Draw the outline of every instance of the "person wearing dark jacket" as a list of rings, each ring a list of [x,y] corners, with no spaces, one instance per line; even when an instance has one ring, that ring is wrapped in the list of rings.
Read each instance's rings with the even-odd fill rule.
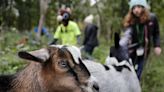
[[[93,22],[93,15],[90,15],[86,17],[84,21],[86,25],[84,32],[84,41],[83,39],[84,50],[87,54],[92,55],[93,51],[96,46],[98,46],[98,41],[97,36],[98,32],[98,28],[95,24],[91,23]]]
[[[147,0],[131,0],[129,4],[130,6],[130,8],[128,13],[125,17],[123,26],[124,24],[125,30],[124,35],[120,41],[120,45],[124,46],[128,46],[136,44],[135,48],[131,48],[133,49],[129,50],[129,54],[132,60],[134,65],[135,65],[137,75],[139,79],[141,79],[141,75],[143,70],[144,65],[148,57],[150,50],[150,48],[153,41],[153,43],[154,51],[156,55],[160,55],[161,51],[160,44],[160,34],[158,21],[156,16],[154,13],[150,13],[149,10],[149,6],[146,1]]]

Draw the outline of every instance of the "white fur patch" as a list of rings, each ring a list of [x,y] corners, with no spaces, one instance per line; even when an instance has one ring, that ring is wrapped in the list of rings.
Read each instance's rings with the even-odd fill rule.
[[[118,62],[118,60],[114,57],[109,57],[109,55],[106,59],[106,60],[105,64],[108,65],[112,65],[121,66],[125,65],[128,66],[134,73],[133,69],[134,71],[133,67],[133,64],[131,59],[129,59],[129,62],[125,60],[124,60],[120,62]]]
[[[66,47],[70,53],[71,53],[74,60],[78,65],[79,63],[79,57],[81,60],[81,54],[80,49],[74,46],[70,46]]]
[[[118,65],[118,60],[114,57],[109,57],[109,55],[106,59],[105,64],[108,65]]]
[[[62,48],[64,45],[50,45],[50,47]]]
[[[71,54],[74,60],[78,65],[79,63],[79,57],[81,60],[81,53],[79,48],[75,46],[66,46],[66,48]],[[61,48],[66,45],[50,45],[50,47],[54,47]]]

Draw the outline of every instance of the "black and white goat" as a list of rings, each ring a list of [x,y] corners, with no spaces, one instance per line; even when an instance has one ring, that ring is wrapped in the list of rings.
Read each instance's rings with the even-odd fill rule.
[[[110,56],[107,58],[106,63],[107,64],[103,65],[99,63],[95,62],[91,62],[90,60],[85,60],[83,61],[86,66],[90,72],[95,78],[96,76],[97,81],[99,85],[99,92],[141,92],[141,89],[140,84],[134,69],[132,64],[130,60],[129,59],[128,54],[128,50],[125,48],[120,46],[119,43],[119,35],[117,34],[115,34],[115,46],[111,47],[110,52]]]

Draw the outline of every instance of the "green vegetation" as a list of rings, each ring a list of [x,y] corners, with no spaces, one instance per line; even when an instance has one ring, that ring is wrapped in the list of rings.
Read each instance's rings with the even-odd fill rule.
[[[35,43],[33,38],[34,38],[30,33],[26,32],[21,33],[17,31],[10,31],[12,30],[8,31],[2,32],[0,34],[0,43],[1,41],[0,46],[0,74],[10,74],[14,73],[21,68],[25,66],[23,65],[27,62],[21,62],[24,61],[20,59],[17,55],[18,51],[26,50],[27,51],[33,50],[43,47],[45,47],[47,43],[47,41],[46,37],[43,36],[42,38],[42,42],[40,43]],[[27,42],[23,42],[21,41],[25,39],[23,38],[28,38],[28,41]]]

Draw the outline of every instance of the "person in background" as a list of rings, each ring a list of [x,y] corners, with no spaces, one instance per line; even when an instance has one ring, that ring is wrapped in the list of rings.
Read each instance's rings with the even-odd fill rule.
[[[64,45],[78,45],[81,33],[79,28],[76,22],[70,20],[70,14],[67,12],[65,12],[62,16],[62,21],[60,25],[58,26],[54,35],[54,39],[52,43],[50,44],[57,44],[55,43],[59,40],[61,40],[61,44]]]
[[[153,45],[155,54],[160,55],[161,51],[160,44],[160,36],[159,25],[158,20],[155,14],[154,13],[150,13],[149,8],[150,8],[146,1],[147,0],[130,0],[129,4],[130,8],[128,13],[127,14],[124,19],[123,24],[125,28],[124,36],[122,38],[120,42],[120,45],[124,46],[128,46],[136,44],[135,48],[131,48],[133,49],[129,51],[129,54],[132,60],[134,65],[135,65],[137,75],[139,79],[141,79],[141,75],[143,70],[144,65],[148,57],[150,50],[151,44],[153,41]]]
[[[91,56],[93,52],[95,47],[98,46],[99,42],[98,41],[97,35],[98,33],[98,29],[97,25],[93,24],[93,22],[94,16],[92,15],[87,16],[84,20],[84,22],[86,26],[84,31],[84,35],[83,46],[84,46],[83,49],[86,53],[87,54]]]

